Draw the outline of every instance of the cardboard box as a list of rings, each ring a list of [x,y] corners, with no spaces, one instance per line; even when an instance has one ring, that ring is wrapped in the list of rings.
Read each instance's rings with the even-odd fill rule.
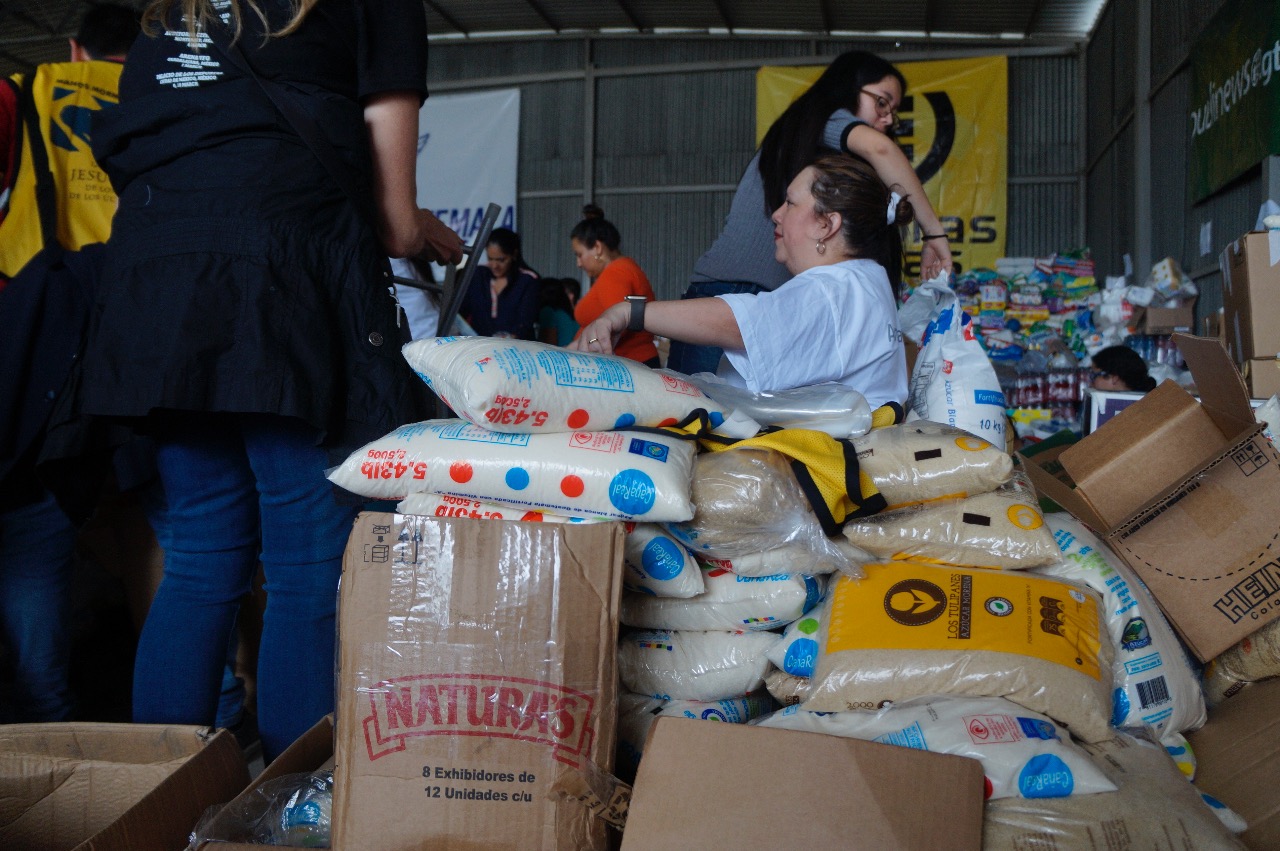
[[[1196,786],[1220,800],[1245,818],[1250,828],[1239,837],[1248,847],[1262,851],[1272,851],[1280,847],[1280,715],[1280,678],[1252,684],[1229,700],[1211,710],[1208,723],[1198,731],[1188,734],[1197,758]]]
[[[1224,312],[1224,332],[1228,351],[1236,363],[1259,357],[1276,357],[1280,350],[1280,231],[1248,233],[1227,246],[1220,257]]]
[[[1166,615],[1198,658],[1206,662],[1280,614],[1280,536],[1276,531],[1280,501],[1280,454],[1261,433],[1263,426],[1255,421],[1243,382],[1219,342],[1183,335],[1173,335],[1201,391],[1201,403],[1172,382],[1165,382],[1075,445],[1021,460],[1037,489],[1098,532],[1149,587]]]
[[[1252,398],[1265,400],[1280,392],[1280,358],[1256,358],[1245,361],[1243,373]]]
[[[196,851],[262,851],[261,843],[251,843],[242,823],[236,817],[264,784],[289,774],[310,773],[332,765],[334,754],[334,733],[333,716],[329,715],[322,719],[294,742],[274,760],[204,828],[204,835],[215,838],[201,842]]]
[[[250,780],[242,750],[229,732],[184,726],[90,723],[50,723],[0,726],[0,848],[30,851],[129,851],[185,848],[189,833],[206,809],[235,796]]]
[[[805,732],[662,717],[652,726],[635,784],[622,845],[622,851],[685,851],[696,848],[751,848],[773,845],[790,848],[835,849],[865,848],[880,851],[958,851],[981,848],[984,784],[983,768],[977,760],[876,743]]]
[[[334,847],[360,849],[604,849],[605,826],[579,802],[554,798],[549,791],[558,774],[592,763],[611,771],[615,744],[617,671],[616,657],[623,535],[621,524],[545,524],[364,513],[358,519],[346,552],[340,593],[338,699],[334,816]]]
[[[1129,325],[1136,334],[1163,335],[1178,332],[1192,332],[1195,328],[1194,304],[1188,303],[1175,308],[1151,307],[1135,307]]]

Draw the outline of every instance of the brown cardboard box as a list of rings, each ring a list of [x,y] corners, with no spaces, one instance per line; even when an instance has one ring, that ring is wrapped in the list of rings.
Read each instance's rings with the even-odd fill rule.
[[[1172,382],[1165,382],[1077,444],[1021,460],[1041,496],[1052,499],[1099,533],[1149,587],[1162,609],[1197,657],[1206,662],[1280,614],[1280,537],[1277,533],[1277,507],[1280,503],[1280,454],[1261,433],[1240,376],[1217,341],[1173,335],[1196,381],[1203,404]]]
[[[334,753],[334,736],[333,715],[327,715],[301,736],[274,760],[204,828],[204,835],[213,838],[198,845],[198,851],[261,851],[262,845],[248,842],[249,837],[244,834],[244,824],[237,820],[236,814],[242,812],[246,804],[264,784],[288,774],[310,773],[332,765]]]
[[[1134,333],[1156,335],[1171,334],[1177,332],[1192,332],[1195,328],[1194,304],[1188,303],[1175,308],[1149,307],[1138,307],[1134,309],[1129,327],[1134,328]]]
[[[205,727],[92,723],[50,723],[0,726],[0,848],[33,851],[138,851],[142,849],[182,849],[190,832],[207,807],[229,800],[248,784],[249,776],[241,749],[231,734],[223,730],[214,735]]]
[[[1224,310],[1223,331],[1229,353],[1237,364],[1256,357],[1275,357],[1280,351],[1280,231],[1247,233],[1227,246],[1220,257]]]
[[[1208,723],[1198,731],[1188,734],[1197,758],[1196,786],[1217,798],[1243,816],[1250,828],[1239,837],[1247,846],[1258,851],[1272,851],[1280,847],[1280,714],[1280,678],[1252,684],[1234,697],[1211,710]]]
[[[623,836],[622,851],[682,851],[705,847],[746,848],[769,846],[814,849],[875,849],[879,851],[961,851],[981,848],[984,783],[983,767],[977,760],[864,741],[803,732],[665,717],[656,720],[645,746]]]
[[[1255,399],[1268,399],[1280,391],[1280,358],[1253,358],[1245,362],[1243,372],[1251,397]]]
[[[543,524],[362,513],[348,544],[340,590],[338,700],[333,843],[342,849],[495,849],[604,849],[605,829],[580,802],[553,799],[549,792],[556,775],[592,763],[611,771],[616,740],[616,656],[623,536],[621,524]]]

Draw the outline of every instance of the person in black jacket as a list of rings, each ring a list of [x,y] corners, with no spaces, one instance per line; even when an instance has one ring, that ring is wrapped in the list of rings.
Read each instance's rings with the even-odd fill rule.
[[[206,0],[152,0],[123,72],[119,106],[93,126],[94,151],[120,197],[82,367],[78,411],[98,422],[126,423],[153,436],[170,519],[164,576],[139,641],[133,691],[135,721],[205,725],[213,721],[235,608],[262,560],[267,598],[257,677],[258,723],[268,761],[334,706],[333,678],[336,589],[343,551],[357,506],[339,504],[323,470],[361,444],[426,414],[427,392],[398,353],[407,336],[390,293],[387,257],[423,256],[450,263],[461,259],[461,239],[415,201],[417,114],[425,93],[426,15],[417,0],[243,0],[229,7]],[[284,116],[289,106],[315,125],[340,162],[327,165],[296,128],[308,122]]]

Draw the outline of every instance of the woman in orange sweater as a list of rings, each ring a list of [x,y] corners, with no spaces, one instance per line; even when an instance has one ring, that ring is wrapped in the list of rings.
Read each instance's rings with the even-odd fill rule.
[[[624,301],[627,296],[642,296],[648,301],[656,301],[656,296],[644,272],[635,261],[620,253],[620,235],[616,227],[604,218],[603,211],[596,205],[590,204],[583,208],[584,219],[575,226],[571,233],[571,243],[578,267],[587,273],[592,281],[591,288],[575,305],[574,318],[582,328],[597,319],[607,308]],[[626,331],[613,347],[613,353],[658,368],[660,364],[652,333]]]

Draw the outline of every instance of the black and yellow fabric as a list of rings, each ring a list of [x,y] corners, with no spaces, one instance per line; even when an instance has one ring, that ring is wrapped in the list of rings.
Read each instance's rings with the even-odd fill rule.
[[[67,250],[77,250],[87,244],[105,241],[109,235],[117,198],[105,173],[98,166],[90,149],[90,130],[93,113],[117,103],[121,62],[94,61],[41,64],[30,78],[14,78],[32,103],[55,184],[57,207],[57,239]],[[36,180],[26,126],[20,132],[22,148],[6,212],[0,224],[0,276],[11,278],[45,245],[36,202]]]
[[[835,438],[821,431],[794,428],[765,431],[755,437],[736,439],[713,434],[705,412],[697,411],[685,420],[663,430],[686,434],[708,451],[722,451],[745,448],[772,449],[790,458],[790,466],[826,534],[837,535],[848,520],[873,515],[885,509],[887,503],[869,476],[861,471],[852,440]],[[872,413],[873,428],[887,427],[903,421],[903,408],[891,402]]]

